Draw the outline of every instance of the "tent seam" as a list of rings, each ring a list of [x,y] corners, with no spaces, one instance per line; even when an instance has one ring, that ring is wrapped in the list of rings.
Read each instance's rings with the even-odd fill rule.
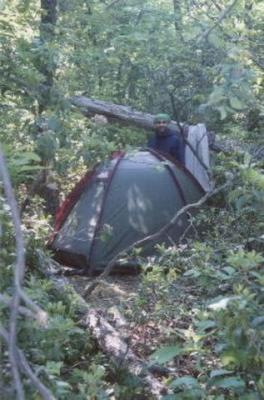
[[[173,171],[169,165],[165,163],[165,167],[166,167],[174,183],[178,190],[182,201],[183,201],[183,205],[186,205],[187,203],[187,202],[180,184],[176,176]],[[150,152],[160,161],[167,161],[165,157],[162,155],[150,149]]]
[[[158,152],[148,147],[144,148],[143,146],[143,150],[146,149],[150,152],[157,157],[157,155],[164,157],[164,161],[170,161],[174,164],[179,168],[183,170],[189,177],[204,194],[205,192],[205,191],[201,184],[199,182],[194,175],[190,172],[186,166],[177,160],[173,158],[168,154],[165,155],[164,153]]]
[[[89,181],[91,181],[96,172],[96,165],[92,170],[87,172],[81,179],[77,184],[73,190],[68,194],[66,198],[59,207],[56,213],[55,220],[55,228],[53,233],[48,241],[48,247],[54,241],[59,231],[68,217],[77,202],[81,196],[83,192],[83,188],[86,186]]]
[[[118,155],[116,163],[113,168],[106,182],[106,187],[104,191],[102,202],[99,213],[98,214],[97,221],[95,226],[93,238],[91,244],[89,253],[87,259],[87,263],[90,269],[91,274],[93,270],[92,262],[91,262],[94,249],[95,245],[96,237],[100,229],[101,222],[105,204],[109,191],[114,176],[118,166],[126,153],[124,152],[119,155]]]

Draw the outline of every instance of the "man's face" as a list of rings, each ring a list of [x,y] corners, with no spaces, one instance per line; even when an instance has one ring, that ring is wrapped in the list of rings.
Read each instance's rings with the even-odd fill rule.
[[[155,130],[158,135],[162,136],[166,131],[166,129],[168,125],[168,121],[162,120],[160,120],[155,122]]]

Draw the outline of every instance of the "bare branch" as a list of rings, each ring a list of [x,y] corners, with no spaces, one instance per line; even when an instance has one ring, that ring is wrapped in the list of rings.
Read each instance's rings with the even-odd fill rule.
[[[203,204],[210,198],[225,189],[230,186],[234,178],[232,178],[224,184],[214,190],[207,193],[198,201],[194,203],[186,205],[179,210],[174,216],[170,222],[165,225],[157,232],[151,235],[145,237],[133,243],[110,260],[103,272],[89,285],[85,288],[84,295],[89,296],[93,291],[100,283],[102,279],[109,275],[113,269],[116,263],[120,257],[128,253],[133,249],[146,243],[150,241],[158,239],[161,235],[165,233],[176,223],[180,216],[184,214],[191,209],[198,208]]]
[[[7,201],[10,207],[12,219],[15,231],[16,243],[16,263],[14,273],[14,291],[12,301],[9,326],[9,356],[16,389],[17,395],[20,400],[24,400],[24,393],[17,364],[18,364],[17,355],[15,351],[17,338],[17,320],[20,303],[20,298],[19,289],[23,280],[25,271],[25,251],[24,242],[21,230],[21,224],[16,201],[11,184],[9,174],[7,169],[2,151],[0,146],[0,176],[2,180]]]
[[[19,314],[29,318],[34,319],[38,322],[40,326],[45,327],[47,326],[48,320],[48,314],[34,303],[25,293],[24,291],[20,291],[21,298],[25,301],[26,304],[30,305],[31,309],[35,312],[33,312],[29,309],[28,308],[23,306],[19,306]],[[0,293],[0,302],[1,302],[7,307],[11,308],[12,304],[12,299],[10,296]],[[27,301],[24,300],[26,299]]]
[[[257,66],[261,69],[264,70],[264,62],[260,61],[262,60],[257,59],[257,57],[253,54],[252,50],[250,53],[250,57],[251,59],[255,64]]]
[[[36,318],[36,315],[31,311],[25,307],[21,306],[19,308],[19,314],[20,314],[29,318],[33,318],[32,319]],[[12,303],[12,299],[8,296],[1,293],[0,294],[0,302],[1,302],[7,307],[11,308]]]
[[[30,309],[35,312],[35,318],[39,323],[42,326],[47,326],[48,320],[48,313],[42,309],[35,303],[34,303],[21,287],[20,289],[19,287],[19,293],[21,297],[21,298]]]
[[[195,234],[196,237],[199,237],[198,232],[193,223],[192,217],[190,213],[187,212],[189,219],[189,225],[188,225],[183,233],[179,239],[179,243],[181,243],[184,239],[190,230],[192,229]]]
[[[106,4],[106,9],[109,9],[113,6],[123,0],[113,0],[112,2],[107,5]]]
[[[199,39],[198,37],[198,42],[200,42],[204,40],[207,40],[212,31],[219,25],[220,25],[223,20],[227,17],[230,12],[234,7],[236,4],[238,0],[233,0],[233,2],[225,9],[220,13],[219,17],[213,26],[211,26]]]
[[[18,349],[18,352],[21,365],[24,370],[25,375],[26,374],[40,394],[44,400],[55,400],[55,398],[51,392],[42,383],[37,377],[32,370],[25,357],[23,352],[22,351]]]
[[[218,1],[211,0],[211,1],[217,9],[221,12],[222,11],[222,7],[216,2]]]
[[[25,357],[23,351],[16,347],[14,348],[18,362],[21,368],[31,381],[32,383],[38,391],[44,400],[55,400],[55,398],[52,394],[42,383],[37,377],[32,370]],[[0,334],[3,338],[9,347],[9,335],[7,331],[0,325]],[[20,400],[20,397],[18,397],[19,399]]]
[[[21,223],[17,205],[3,153],[0,146],[0,177],[3,183],[4,190],[9,208],[10,206],[11,215],[15,232],[16,246],[16,261],[14,271],[14,282],[13,295],[9,303],[10,310],[9,331],[7,335],[8,342],[9,357],[12,373],[14,380],[16,393],[19,400],[23,400],[25,399],[23,387],[18,366],[20,358],[19,353],[17,350],[17,319],[21,309],[27,313],[30,311],[25,308],[20,306],[21,299],[25,300],[25,303],[30,305],[31,309],[36,312],[36,317],[41,324],[47,321],[47,314],[42,311],[25,293],[22,288],[23,281],[25,273],[25,247],[21,227]],[[23,361],[24,369],[26,364]]]

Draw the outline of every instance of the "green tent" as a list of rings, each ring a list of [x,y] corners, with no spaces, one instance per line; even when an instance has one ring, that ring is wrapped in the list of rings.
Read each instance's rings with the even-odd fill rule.
[[[133,243],[160,230],[164,225],[170,222],[175,213],[185,205],[199,200],[204,193],[203,189],[192,175],[181,165],[152,150],[138,150],[127,153],[119,153],[109,160],[101,164],[83,178],[62,205],[57,214],[54,233],[49,245],[54,253],[57,260],[67,265],[89,268],[92,271],[102,271],[110,260],[120,252]],[[188,218],[185,213],[168,232],[164,234],[157,240],[150,242],[143,247],[141,255],[146,256],[155,254],[155,245],[159,243],[172,244],[176,242],[183,233],[188,225]],[[127,265],[133,264],[133,260],[129,259]]]

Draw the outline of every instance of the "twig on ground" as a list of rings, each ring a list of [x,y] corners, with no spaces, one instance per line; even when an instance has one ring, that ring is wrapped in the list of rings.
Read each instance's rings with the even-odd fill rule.
[[[184,231],[179,239],[179,243],[181,243],[183,241],[187,234],[190,230],[191,228],[194,232],[197,239],[198,235],[199,237],[198,232],[195,226],[194,226],[191,214],[187,213],[189,217],[189,223],[188,225]]]

